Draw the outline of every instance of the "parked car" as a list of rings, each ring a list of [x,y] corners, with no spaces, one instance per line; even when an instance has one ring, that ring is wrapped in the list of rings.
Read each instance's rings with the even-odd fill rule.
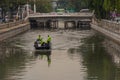
[[[88,9],[81,9],[80,12],[90,12],[90,10]]]
[[[114,20],[118,22],[120,21],[120,17],[116,17]]]

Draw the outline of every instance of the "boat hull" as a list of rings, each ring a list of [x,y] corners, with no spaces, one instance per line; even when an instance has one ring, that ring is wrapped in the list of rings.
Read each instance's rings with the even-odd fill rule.
[[[35,49],[38,50],[47,50],[51,49],[51,43],[46,43],[41,46],[36,42],[34,44]]]

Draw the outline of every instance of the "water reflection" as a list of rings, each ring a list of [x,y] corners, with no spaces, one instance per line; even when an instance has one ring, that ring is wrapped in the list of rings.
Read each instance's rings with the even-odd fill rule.
[[[7,46],[1,46],[0,49],[0,62],[4,62],[5,59],[8,58],[17,53],[19,54],[20,52],[22,55],[22,49],[16,47],[12,47],[11,45],[11,47]]]
[[[26,55],[22,53],[21,49],[9,48],[5,48],[1,51],[0,52],[2,53],[2,57],[4,58],[0,58],[0,80],[12,80],[12,79],[11,75],[15,77],[15,76],[19,76],[20,74],[18,73],[21,73],[21,75],[24,75],[20,72],[24,69],[25,69],[25,64],[26,60],[24,56]],[[18,54],[15,54],[16,53]]]
[[[0,43],[0,80],[49,80],[120,80],[120,69],[114,62],[113,56],[109,55],[105,48],[103,46],[104,37],[100,36],[102,35],[97,35],[91,36],[91,32],[89,31],[62,31],[64,30],[50,32],[48,31],[44,32],[37,30],[39,31],[31,31],[19,36],[4,43],[1,45]],[[33,53],[34,48],[33,45],[34,41],[38,35],[39,34],[40,34],[45,37],[49,34],[52,36],[53,46],[52,44],[53,48],[52,51],[34,51]],[[114,46],[107,50],[109,50],[113,55],[116,53],[111,51]],[[109,48],[109,44],[108,43],[107,48]],[[51,62],[51,57],[52,59],[52,65]]]
[[[119,44],[112,40],[106,38],[104,41],[104,44],[105,48],[107,51],[112,57],[112,59],[117,66],[120,67],[120,44]]]
[[[14,45],[7,44],[7,41],[6,43],[2,42],[4,43],[0,45],[0,80],[21,80],[22,78],[22,77],[26,71],[25,69],[28,67],[30,67],[30,66],[34,60],[34,58],[30,55],[27,54],[27,52],[19,47],[15,47]]]
[[[44,51],[40,51],[38,50],[37,52],[37,49],[34,53],[35,58],[39,58],[39,59],[43,60],[44,56],[45,57],[47,58],[48,66],[49,67],[51,63],[51,51],[48,50]]]
[[[87,75],[86,79],[84,80],[120,80],[120,76],[119,78],[120,74],[119,74],[120,69],[118,69],[114,63],[111,55],[108,54],[103,46],[104,37],[100,35],[94,35],[94,36],[84,39],[83,38],[83,43],[85,43],[77,48],[72,48],[68,50],[68,52],[70,56],[73,60],[73,57],[77,56],[75,55],[79,56],[80,60],[80,66],[81,64],[82,63],[85,69],[86,69]],[[82,62],[81,62],[81,58],[83,59]]]
[[[114,63],[113,62],[111,57],[106,51],[102,44],[103,40],[104,42],[104,37],[103,37],[100,35],[96,35],[94,36],[93,36],[85,40],[83,45],[80,47],[80,52],[83,54],[81,54],[83,57],[83,65],[87,67],[87,71],[88,75],[87,79],[90,80],[116,80],[115,77],[115,72],[116,72]]]

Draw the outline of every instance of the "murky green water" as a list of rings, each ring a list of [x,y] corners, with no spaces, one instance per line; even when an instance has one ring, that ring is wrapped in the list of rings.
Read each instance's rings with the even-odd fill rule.
[[[91,36],[95,33],[92,31],[86,31],[64,30],[42,31],[44,30],[31,30],[23,34],[16,36],[18,37],[11,38],[3,43],[1,43],[0,50],[0,80],[120,80],[120,67],[113,62],[112,58],[105,50],[102,46],[102,43],[100,43],[102,40],[101,36]],[[40,33],[42,35],[44,39],[46,39],[48,34],[52,36],[52,50],[50,51],[35,51],[33,44],[36,38]]]

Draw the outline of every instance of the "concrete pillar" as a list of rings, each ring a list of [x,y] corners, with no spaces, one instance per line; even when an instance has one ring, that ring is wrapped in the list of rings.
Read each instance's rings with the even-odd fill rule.
[[[58,29],[58,19],[56,22],[56,26]]]
[[[73,21],[73,28],[76,28],[76,21]]]
[[[56,23],[57,22],[53,21],[53,28],[56,28]]]
[[[45,20],[43,23],[44,30],[45,30],[46,24]]]
[[[82,28],[82,24],[81,21],[78,21],[77,24],[77,28],[81,29]]]
[[[65,24],[65,29],[69,28],[68,27],[68,21],[66,21]]]
[[[55,28],[57,28],[57,19],[55,22]]]
[[[75,21],[75,28],[77,31],[77,27],[78,21]]]
[[[56,28],[56,21],[54,21],[54,28]]]

